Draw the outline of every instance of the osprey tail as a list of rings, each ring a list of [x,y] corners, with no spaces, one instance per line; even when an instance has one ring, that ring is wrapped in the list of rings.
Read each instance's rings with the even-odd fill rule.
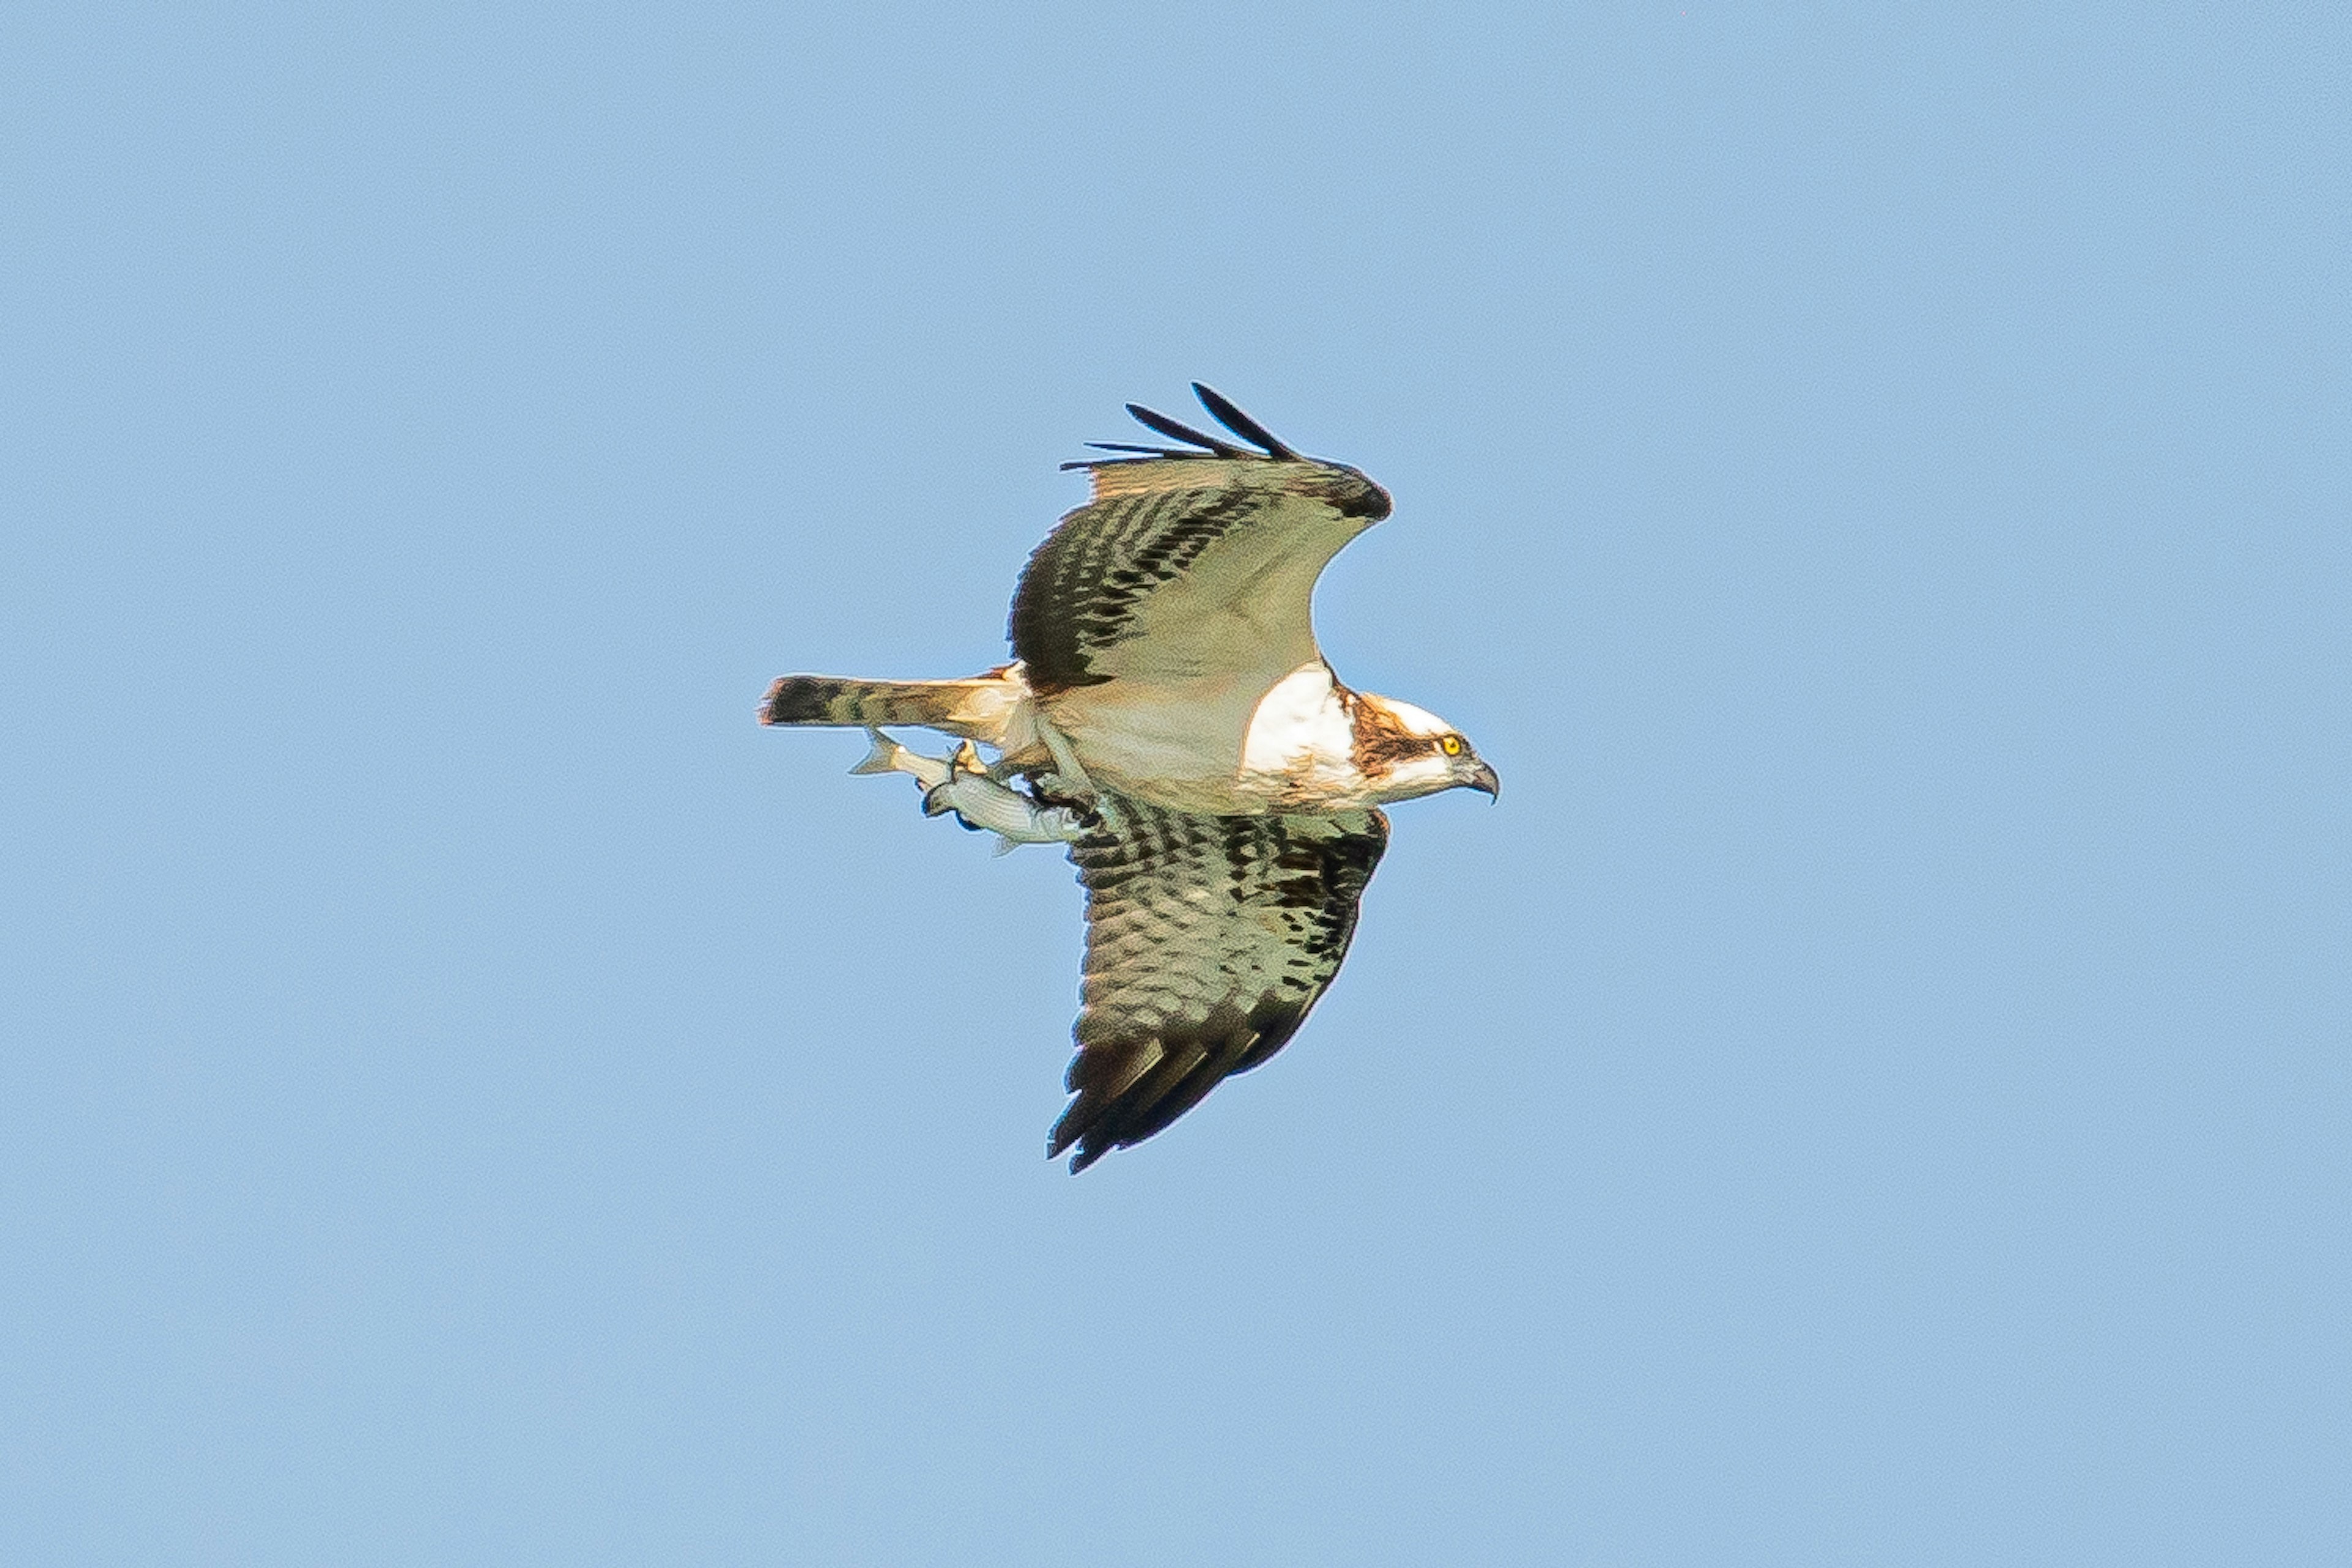
[[[761,721],[766,725],[917,726],[943,731],[1002,747],[1007,742],[1007,727],[1030,691],[1017,666],[1007,666],[970,679],[896,681],[803,675],[784,676],[772,682],[759,710]]]

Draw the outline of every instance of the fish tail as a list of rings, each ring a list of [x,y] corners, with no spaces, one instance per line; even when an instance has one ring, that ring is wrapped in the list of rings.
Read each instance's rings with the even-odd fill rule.
[[[901,749],[898,743],[877,729],[868,728],[872,749],[866,757],[848,771],[854,775],[879,774],[897,771],[897,759]]]

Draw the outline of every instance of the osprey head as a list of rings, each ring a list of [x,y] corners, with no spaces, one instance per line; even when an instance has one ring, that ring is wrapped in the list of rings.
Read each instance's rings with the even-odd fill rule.
[[[1475,789],[1498,799],[1500,781],[1493,769],[1477,756],[1467,739],[1439,717],[1411,704],[1366,692],[1356,696],[1353,718],[1353,760],[1368,782],[1370,798],[1384,804],[1460,787]]]

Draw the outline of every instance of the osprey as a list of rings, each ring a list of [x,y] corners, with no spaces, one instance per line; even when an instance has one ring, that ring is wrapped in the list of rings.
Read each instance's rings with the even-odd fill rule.
[[[1066,842],[1087,894],[1087,945],[1067,1106],[1048,1138],[1049,1159],[1074,1148],[1071,1172],[1163,1130],[1227,1077],[1260,1065],[1287,1043],[1340,965],[1356,924],[1359,900],[1390,837],[1381,805],[1462,786],[1498,795],[1498,777],[1457,731],[1423,709],[1341,685],[1318,650],[1309,615],[1314,583],[1339,549],[1392,510],[1389,494],[1353,467],[1301,457],[1210,387],[1192,385],[1204,408],[1245,447],[1129,403],[1128,412],[1176,447],[1089,443],[1118,456],[1064,465],[1089,474],[1091,500],[1067,514],[1031,558],[1015,591],[1008,628],[1014,661],[966,679],[905,681],[789,674],[772,682],[759,710],[763,724],[865,726],[876,747],[856,773],[907,772],[924,788],[924,810],[1000,834],[1000,853],[1017,843]],[[880,732],[883,726],[923,726],[963,740],[952,759],[918,756]]]

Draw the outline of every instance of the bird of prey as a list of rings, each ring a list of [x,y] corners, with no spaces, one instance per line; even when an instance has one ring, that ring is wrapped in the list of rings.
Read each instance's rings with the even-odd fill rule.
[[[772,682],[759,710],[763,724],[866,727],[876,747],[857,773],[909,772],[923,788],[925,809],[1017,843],[1065,842],[1087,893],[1087,945],[1067,1104],[1048,1139],[1048,1158],[1072,1151],[1071,1172],[1162,1131],[1225,1078],[1263,1064],[1289,1040],[1339,967],[1355,927],[1360,900],[1390,837],[1381,805],[1463,786],[1496,796],[1498,777],[1459,731],[1423,709],[1341,685],[1318,648],[1309,611],[1316,578],[1339,548],[1391,511],[1390,495],[1353,467],[1300,456],[1211,388],[1193,384],[1199,401],[1240,445],[1129,403],[1128,412],[1173,446],[1089,443],[1113,456],[1064,465],[1087,472],[1092,499],[1066,516],[1027,563],[1010,610],[1011,662],[966,679],[900,681],[790,674]],[[923,727],[962,739],[953,758],[920,757],[881,732],[884,726]]]

